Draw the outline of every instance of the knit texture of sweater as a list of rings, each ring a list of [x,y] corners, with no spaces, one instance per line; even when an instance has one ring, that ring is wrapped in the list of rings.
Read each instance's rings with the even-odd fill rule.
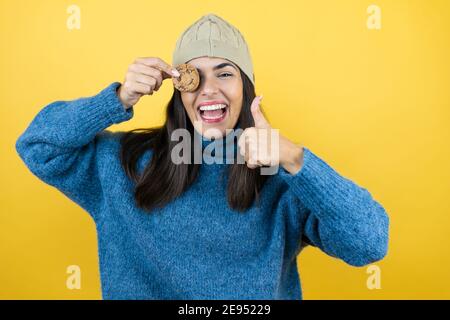
[[[121,131],[113,132],[105,129],[113,125],[133,118],[133,107],[127,110],[122,105],[115,91],[121,83],[113,82],[96,95],[68,101],[55,101],[44,107],[34,118],[15,143],[16,150],[30,171],[42,181],[56,188],[84,209],[92,218],[96,226],[102,299],[303,299],[296,258],[306,244],[316,247],[332,257],[342,260],[351,266],[363,266],[382,259],[387,254],[389,219],[385,210],[366,189],[339,174],[305,146],[301,170],[293,175],[280,166],[278,172],[267,179],[260,193],[260,201],[244,212],[232,211],[227,201],[227,164],[202,164],[196,181],[181,195],[163,207],[148,213],[137,207],[134,198],[134,184],[121,167],[119,155]],[[140,171],[150,162],[152,154],[151,149],[138,160]],[[203,139],[203,147],[212,142]]]

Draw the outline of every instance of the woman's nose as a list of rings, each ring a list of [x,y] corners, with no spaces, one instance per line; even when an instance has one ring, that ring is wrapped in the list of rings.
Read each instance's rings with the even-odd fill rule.
[[[200,87],[200,93],[210,94],[218,92],[218,85],[216,81],[213,79],[204,77],[206,78],[202,79],[201,78]]]

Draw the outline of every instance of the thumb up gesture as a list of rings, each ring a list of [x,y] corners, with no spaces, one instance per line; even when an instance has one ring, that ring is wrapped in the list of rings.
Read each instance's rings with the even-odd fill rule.
[[[254,169],[261,166],[275,166],[282,165],[286,170],[292,174],[296,174],[301,168],[303,161],[303,148],[295,144],[279,134],[278,129],[272,128],[260,109],[260,102],[263,96],[256,96],[252,102],[251,107],[251,111],[254,122],[254,127],[250,127],[245,129],[239,138],[238,143],[240,153],[244,158],[246,163],[249,168]]]

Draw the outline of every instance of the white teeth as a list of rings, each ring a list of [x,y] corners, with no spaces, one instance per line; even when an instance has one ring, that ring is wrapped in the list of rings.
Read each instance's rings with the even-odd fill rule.
[[[208,105],[202,106],[199,108],[201,111],[212,110],[216,110],[226,108],[226,105],[224,104],[216,104],[212,105]]]
[[[203,116],[204,119],[211,120],[218,119],[222,117],[222,116],[211,117]]]

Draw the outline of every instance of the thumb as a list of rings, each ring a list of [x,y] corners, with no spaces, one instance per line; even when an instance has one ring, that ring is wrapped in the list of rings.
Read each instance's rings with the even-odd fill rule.
[[[260,102],[262,98],[262,95],[260,96],[255,97],[251,105],[251,112],[254,120],[255,126],[255,127],[260,128],[266,128],[270,127],[270,126],[268,122],[265,118],[260,108]]]

